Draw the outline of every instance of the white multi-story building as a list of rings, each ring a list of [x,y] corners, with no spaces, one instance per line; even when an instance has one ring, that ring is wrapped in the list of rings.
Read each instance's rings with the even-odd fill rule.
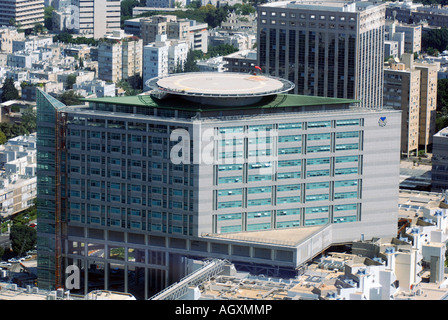
[[[23,51],[31,51],[36,50],[41,47],[49,46],[53,44],[53,37],[49,36],[29,36],[21,40],[13,40],[12,43],[12,52]]]
[[[103,39],[99,42],[98,51],[98,78],[102,80],[116,82],[122,80],[122,79],[127,80],[134,77],[142,75],[142,40],[134,36],[122,33],[124,31],[115,31]]]
[[[0,173],[0,214],[3,218],[21,211],[31,206],[36,196],[37,190],[36,185],[37,181],[36,174],[36,133],[28,136],[20,136],[9,140],[7,144],[0,147],[0,156],[3,169]]]
[[[187,57],[188,51],[188,46],[187,42],[183,41],[168,40],[166,35],[156,35],[156,41],[143,47],[143,74],[144,90],[149,89],[144,82],[152,78],[167,75],[174,72],[178,66],[182,66]]]
[[[8,53],[12,53],[13,51],[13,40],[20,41],[25,39],[25,33],[23,32],[18,32],[17,28],[13,27],[10,27],[4,26],[0,28],[0,50],[3,52]]]
[[[9,25],[14,25],[21,29],[31,29],[38,23],[44,24],[44,0],[6,0],[1,2],[0,7],[0,25],[8,26]]]
[[[90,0],[86,1],[80,0],[74,0],[72,5],[80,10],[75,10],[74,19],[74,29],[77,33],[89,36],[93,36],[93,38],[98,39],[103,37],[108,33],[115,31],[120,30],[120,20],[121,8],[119,0]]]

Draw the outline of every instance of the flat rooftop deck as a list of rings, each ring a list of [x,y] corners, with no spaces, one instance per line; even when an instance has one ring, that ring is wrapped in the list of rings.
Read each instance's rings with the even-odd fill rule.
[[[327,225],[321,225],[317,226],[280,229],[258,231],[216,234],[203,234],[205,237],[252,242],[261,243],[280,245],[297,247],[296,246],[325,227]]]

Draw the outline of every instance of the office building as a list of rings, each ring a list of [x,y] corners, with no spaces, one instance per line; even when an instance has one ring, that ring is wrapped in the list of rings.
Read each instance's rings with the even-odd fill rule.
[[[86,106],[66,106],[40,90],[38,96],[38,226],[38,284],[42,288],[63,285],[65,267],[74,264],[80,269],[82,288],[88,292],[93,287],[130,292],[137,297],[147,298],[182,277],[183,257],[198,259],[213,258],[231,260],[238,268],[267,275],[295,275],[297,268],[330,245],[375,237],[391,237],[396,235],[398,205],[400,112],[392,110],[372,110],[356,107],[356,100],[284,94],[294,88],[291,82],[279,78],[243,73],[214,73],[176,74],[150,80],[151,95],[86,99]]]
[[[44,24],[44,0],[4,0],[0,5],[0,26],[15,26],[20,29],[32,29],[37,23]]]
[[[432,190],[437,191],[441,191],[448,190],[448,128],[444,128],[438,132],[433,136],[433,145],[432,168],[431,172],[432,176]]]
[[[403,1],[387,2],[386,15],[386,19],[395,19],[398,21],[408,24],[415,24],[426,23],[432,27],[446,27],[448,20],[448,9],[444,6],[440,4],[425,5],[422,3],[415,3],[412,1],[407,0]]]
[[[287,79],[297,84],[293,93],[307,95],[357,99],[363,108],[382,109],[382,90],[383,80],[385,4],[368,1],[310,1],[279,1],[258,6],[258,55],[259,65],[266,74]]]
[[[93,36],[94,39],[99,39],[112,32],[120,30],[120,22],[121,8],[119,0],[91,0],[85,1],[77,0],[73,0],[73,6],[79,9],[74,11],[74,20],[69,24],[73,24],[73,29],[79,34],[87,36]]]

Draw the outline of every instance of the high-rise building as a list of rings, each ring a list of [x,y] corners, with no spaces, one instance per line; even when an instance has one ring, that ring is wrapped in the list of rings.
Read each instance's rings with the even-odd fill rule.
[[[32,29],[37,23],[44,24],[44,0],[6,0],[1,2],[0,7],[0,26],[11,26],[13,25],[20,29]]]
[[[448,127],[443,129],[436,133],[433,137],[433,146],[432,169],[431,173],[432,181],[432,190],[438,192],[444,191],[448,190]]]
[[[394,61],[390,61],[385,64],[384,75],[384,105],[390,107],[403,110],[402,119],[401,150],[403,154],[409,156],[412,151],[416,153],[420,150],[427,152],[428,146],[432,144],[432,137],[435,133],[435,116],[437,101],[437,73],[439,69],[439,63],[419,61],[414,61],[413,54],[404,53],[400,62]]]
[[[74,12],[73,25],[74,29],[77,33],[85,35],[92,36],[96,39],[102,38],[108,33],[120,30],[120,23],[121,9],[120,0],[73,0],[72,5],[78,9]]]
[[[420,89],[421,75],[420,71],[410,67],[403,63],[390,62],[388,66],[384,68],[384,105],[402,111],[401,132],[401,153],[408,157],[412,152],[417,153],[419,146],[419,126],[420,104]]]
[[[67,106],[40,90],[37,97],[38,221],[38,286],[44,288],[64,286],[65,267],[75,265],[80,271],[82,289],[88,292],[94,287],[129,292],[138,297],[149,297],[182,276],[183,257],[199,259],[211,258],[226,259],[247,271],[261,270],[266,275],[295,274],[298,267],[330,245],[375,237],[395,237],[398,207],[400,112],[392,110],[372,110],[356,107],[356,100],[284,94],[294,87],[290,81],[272,77],[242,73],[178,73],[150,80],[151,95],[86,99],[88,106]]]
[[[308,95],[357,99],[363,108],[382,109],[382,91],[383,79],[385,4],[371,1],[326,1],[305,0],[301,1],[286,1],[272,2],[258,6],[258,63],[265,73],[287,79],[297,84],[294,93]]]

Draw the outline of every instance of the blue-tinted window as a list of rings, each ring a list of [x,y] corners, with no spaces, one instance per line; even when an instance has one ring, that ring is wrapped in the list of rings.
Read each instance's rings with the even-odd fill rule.
[[[292,184],[288,185],[281,185],[277,186],[277,191],[280,192],[291,191],[295,191],[300,190],[301,186],[300,184]]]

